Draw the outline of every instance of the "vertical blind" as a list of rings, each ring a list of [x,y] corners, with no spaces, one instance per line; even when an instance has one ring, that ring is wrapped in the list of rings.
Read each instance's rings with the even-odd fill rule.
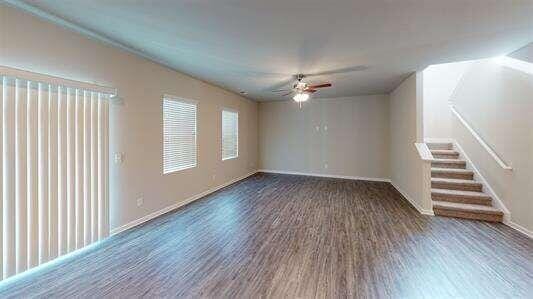
[[[173,98],[165,96],[163,100],[163,173],[166,174],[190,168],[195,167],[197,163],[197,103],[193,101]]]
[[[223,110],[222,113],[222,159],[224,160],[238,157],[238,113],[234,111],[227,110]]]
[[[108,94],[90,90],[15,77],[1,73],[0,121],[2,125],[0,132],[0,167],[2,175],[0,182],[0,235],[0,270],[0,278],[3,279],[49,261],[108,236]]]

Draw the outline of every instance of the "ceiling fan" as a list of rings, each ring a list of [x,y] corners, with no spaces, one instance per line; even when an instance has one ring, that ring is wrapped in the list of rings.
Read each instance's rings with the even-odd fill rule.
[[[287,92],[281,96],[288,96],[292,95],[294,100],[299,103],[307,101],[309,99],[310,95],[316,92],[321,88],[327,88],[332,86],[332,84],[327,82],[319,84],[315,84],[311,85],[307,83],[302,81],[307,75],[302,74],[298,74],[295,76],[297,80],[292,86],[292,88],[286,89],[282,89],[271,91],[274,92]]]

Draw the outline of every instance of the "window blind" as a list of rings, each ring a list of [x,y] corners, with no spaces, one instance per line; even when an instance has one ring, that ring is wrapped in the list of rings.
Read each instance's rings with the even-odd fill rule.
[[[234,111],[227,110],[223,110],[222,113],[222,160],[232,159],[238,157],[238,113]]]
[[[197,106],[196,102],[187,100],[172,98],[166,96],[163,101],[163,173],[166,174],[194,167],[197,165]]]
[[[2,176],[0,183],[0,251],[0,278],[4,279],[104,238],[108,235],[108,94],[93,90],[50,83],[12,76],[6,67],[1,67],[0,116],[0,169]],[[38,79],[46,78],[43,74]]]

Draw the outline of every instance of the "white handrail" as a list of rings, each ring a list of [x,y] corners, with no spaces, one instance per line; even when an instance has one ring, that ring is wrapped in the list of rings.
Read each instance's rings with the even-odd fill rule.
[[[481,137],[480,135],[475,132],[475,131],[460,114],[455,108],[453,105],[450,105],[450,109],[454,114],[460,121],[470,132],[474,137],[481,145],[493,158],[502,168],[508,170],[512,170],[512,167],[506,164],[495,152]]]

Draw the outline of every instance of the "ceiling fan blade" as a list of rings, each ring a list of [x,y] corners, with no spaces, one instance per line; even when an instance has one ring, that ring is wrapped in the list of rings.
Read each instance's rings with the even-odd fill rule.
[[[310,89],[308,88],[304,90],[305,92],[310,93],[314,93],[318,91],[319,90],[314,89]]]
[[[283,92],[292,91],[292,89],[279,89],[278,90],[274,90],[270,91],[275,93],[278,92]]]
[[[311,89],[322,88],[330,87],[333,85],[330,83],[322,83],[324,84],[311,85],[306,88]]]
[[[365,65],[359,65],[357,66],[342,68],[314,73],[306,74],[305,75],[306,77],[313,76],[317,76],[328,75],[345,73],[361,71],[367,70],[369,67]]]
[[[287,96],[292,94],[294,92],[292,91],[290,92],[289,92],[285,94],[281,95],[283,96]]]

